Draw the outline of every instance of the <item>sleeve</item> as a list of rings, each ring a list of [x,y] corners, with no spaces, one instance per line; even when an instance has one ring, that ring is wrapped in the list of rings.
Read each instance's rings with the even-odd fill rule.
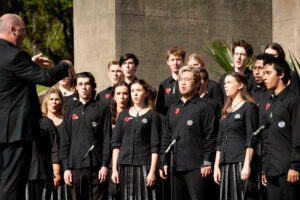
[[[103,152],[102,159],[102,166],[104,166],[108,167],[110,160],[111,154],[110,141],[112,128],[111,121],[111,116],[109,107],[105,105],[106,106],[103,106],[101,125],[102,123],[103,141],[103,149],[102,154]]]
[[[258,129],[259,118],[258,114],[258,110],[257,106],[253,103],[248,103],[245,113],[245,121],[247,133],[247,138],[246,142],[245,147],[248,147],[255,148],[256,144],[257,143],[256,138],[252,137],[253,133]]]
[[[160,118],[158,114],[154,111],[150,111],[152,112],[151,115],[151,153],[159,153],[160,151],[160,136],[161,138],[159,129],[160,125]]]
[[[166,115],[164,108],[164,89],[161,83],[159,86],[159,87],[157,99],[156,104],[156,108],[157,112],[162,113],[160,114]]]
[[[292,71],[291,74],[291,78],[292,78],[290,87],[293,92],[295,92],[295,94],[299,96],[300,94],[300,82],[299,77],[297,72]]]
[[[290,168],[294,170],[300,171],[300,129],[300,98],[297,98],[293,104],[291,109],[290,110],[292,114],[292,146],[290,160]]]
[[[15,74],[22,79],[32,83],[38,84],[46,86],[50,86],[49,87],[53,85],[63,78],[68,76],[68,64],[62,61],[61,61],[55,66],[49,69],[46,69],[42,68],[33,62],[30,57],[29,54],[23,51],[20,51],[16,56],[16,57],[13,62],[15,67],[16,65],[16,69]]]
[[[60,163],[59,156],[59,143],[58,134],[55,126],[52,121],[53,120],[47,119],[48,125],[48,131],[50,139],[51,147],[51,162],[54,163]]]
[[[214,85],[214,86],[211,91],[212,97],[210,98],[212,98],[217,102],[221,109],[223,106],[223,99],[224,101],[223,92],[221,86],[217,83],[215,84]]]
[[[172,106],[168,111],[167,115],[165,118],[162,114],[161,117],[162,132],[161,139],[161,154],[160,159],[161,167],[162,169],[163,165],[168,165],[169,157],[169,155],[167,155],[164,153],[167,148],[171,142],[171,129],[168,123],[169,116],[172,109]]]
[[[115,126],[113,134],[111,138],[111,149],[113,149],[115,147],[120,147],[122,143],[122,137],[123,121],[123,116],[122,112],[120,113]]]
[[[222,149],[223,137],[222,124],[221,119],[219,123],[219,128],[217,138],[216,146],[215,150],[218,151],[220,151],[220,153]]]
[[[204,157],[204,161],[209,161],[212,163],[214,162],[215,150],[216,145],[216,141],[218,133],[219,125],[217,117],[215,113],[216,113],[213,106],[206,102],[203,110],[204,111],[199,114],[203,116],[199,118],[204,123],[202,124],[205,142],[205,145],[204,150],[205,148]]]
[[[62,128],[63,130],[61,134],[61,139],[60,143],[59,156],[61,160],[63,167],[64,170],[68,170],[69,168],[69,157],[70,153],[71,137],[70,132],[71,134],[71,130],[69,130],[70,126],[67,126],[67,123],[69,123],[68,119],[70,116],[70,112],[66,112],[64,115],[63,124],[62,123],[63,128]]]

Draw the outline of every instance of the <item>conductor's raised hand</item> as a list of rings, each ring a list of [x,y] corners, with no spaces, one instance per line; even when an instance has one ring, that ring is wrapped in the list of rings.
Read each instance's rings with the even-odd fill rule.
[[[32,61],[38,65],[43,68],[48,68],[46,67],[50,65],[50,60],[47,58],[42,56],[44,55],[41,53],[38,54],[32,57]]]

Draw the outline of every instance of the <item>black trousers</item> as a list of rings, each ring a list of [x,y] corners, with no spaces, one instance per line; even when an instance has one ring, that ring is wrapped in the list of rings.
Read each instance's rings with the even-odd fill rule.
[[[288,182],[287,181],[287,174],[283,174],[285,175],[275,176],[267,176],[267,195],[269,200],[299,200],[300,198],[300,182],[299,182],[292,184]]]
[[[85,169],[79,170],[81,169],[77,169],[75,170],[71,170],[72,172],[72,178],[73,184],[70,188],[72,199],[73,200],[89,200],[90,198],[90,187],[91,183],[90,178],[90,169]],[[98,170],[94,169],[92,174],[93,178],[92,186],[93,190],[93,199],[96,200],[106,200],[107,198],[108,182],[106,181],[107,182],[101,184],[99,183],[98,174]]]
[[[14,142],[16,143],[4,144],[0,144],[0,200],[25,200],[25,191],[27,179],[28,176],[31,157],[31,142]]]
[[[210,184],[207,184],[212,180],[208,180],[212,178],[212,174],[205,178],[202,177],[200,169],[195,170],[179,172],[178,171],[174,172],[174,200],[198,200],[209,199],[213,199],[207,191],[209,191]]]

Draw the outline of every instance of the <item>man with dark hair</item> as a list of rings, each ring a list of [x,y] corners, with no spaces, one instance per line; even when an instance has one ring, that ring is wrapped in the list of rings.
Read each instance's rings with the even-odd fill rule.
[[[100,101],[105,103],[109,105],[111,99],[112,93],[111,95],[112,86],[122,81],[123,79],[123,74],[120,66],[119,61],[113,60],[108,63],[108,74],[107,74],[110,81],[110,86],[107,88],[98,93],[96,97],[96,100],[100,100]]]
[[[165,151],[170,143],[175,139],[177,139],[176,145],[174,147],[174,196],[173,194],[175,200],[180,200],[189,199],[193,200],[204,199],[211,199],[210,197],[215,194],[208,194],[208,187],[212,186],[206,184],[208,179],[212,180],[212,165],[214,161],[215,147],[218,128],[218,121],[214,107],[209,103],[200,99],[198,93],[197,87],[198,89],[200,82],[200,75],[198,70],[190,66],[186,66],[180,69],[178,79],[180,92],[182,97],[176,104],[171,105],[166,117],[166,132],[162,141],[162,150]],[[168,166],[164,165],[162,170],[160,170],[160,175],[164,180],[168,174]]]
[[[233,71],[241,73],[246,77],[248,82],[247,85],[249,91],[251,91],[254,86],[255,88],[255,81],[253,77],[252,71],[247,67],[247,65],[253,54],[253,48],[250,44],[243,40],[239,40],[239,41],[233,43],[232,50],[233,57],[234,63],[234,69]],[[224,99],[226,99],[226,97],[224,89],[224,82],[226,75],[231,72],[229,72],[224,74],[220,77],[219,84],[221,85],[223,92]]]
[[[39,127],[39,120],[42,116],[39,102],[36,90],[36,84],[51,86],[68,75],[68,69],[71,64],[71,61],[61,61],[54,67],[48,70],[43,68],[45,64],[49,64],[49,60],[45,58],[40,54],[31,58],[29,54],[21,50],[23,41],[26,36],[26,29],[25,24],[20,16],[13,14],[6,14],[0,17],[0,110],[0,199],[7,200],[16,199],[21,200],[25,199],[25,187],[28,176],[31,154],[31,146],[33,138],[40,132]]]
[[[273,56],[268,54],[262,53],[258,55],[257,55],[256,59],[253,65],[253,76],[256,82],[256,86],[251,90],[251,93],[254,98],[256,103],[259,105],[260,100],[267,94],[265,93],[271,92],[270,90],[269,92],[265,86],[263,79],[263,75],[264,61],[269,60],[267,59],[273,58]]]
[[[110,139],[111,131],[110,114],[108,106],[104,105],[99,101],[95,101],[94,99],[96,92],[95,90],[96,86],[95,80],[92,74],[88,72],[83,72],[76,75],[75,80],[75,87],[78,100],[73,103],[66,111],[64,117],[64,121],[65,134],[61,135],[60,154],[64,171],[64,179],[66,184],[71,187],[72,199],[88,199],[92,194],[94,199],[107,199],[107,190],[105,182],[107,178],[108,168],[107,169],[110,159]],[[93,149],[89,152],[93,155],[93,183],[90,182],[90,156],[85,156],[89,149]],[[92,184],[93,190],[93,194],[88,193]]]
[[[300,162],[300,108],[300,98],[286,86],[290,78],[290,69],[288,64],[284,59],[278,58],[272,58],[264,61],[264,75],[263,77],[264,83],[268,90],[272,90],[273,94],[269,95],[260,102],[260,125],[270,122],[270,127],[262,133],[263,145],[263,183],[267,188],[268,199],[277,200],[296,200],[300,199],[300,184],[299,180]]]
[[[135,55],[131,53],[128,53],[124,55],[120,58],[120,64],[122,71],[124,75],[125,80],[124,81],[128,84],[132,83],[133,81],[137,79],[136,75],[135,74],[137,70],[139,64],[139,60],[138,59]]]
[[[185,56],[185,51],[181,48],[177,47],[173,47],[169,49],[168,48],[166,57],[167,59],[167,63],[171,70],[171,76],[160,83],[158,93],[156,104],[156,107],[157,111],[163,115],[166,115],[168,110],[171,105],[177,103],[181,96],[179,91],[178,82],[177,82],[179,70],[182,66],[184,62]]]

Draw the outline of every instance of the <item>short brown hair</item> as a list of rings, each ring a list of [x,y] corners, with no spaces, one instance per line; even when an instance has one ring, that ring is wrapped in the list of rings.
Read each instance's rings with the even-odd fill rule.
[[[248,57],[250,58],[252,56],[253,52],[253,48],[251,44],[243,40],[239,40],[239,41],[234,42],[232,48],[232,53],[234,54],[236,46],[237,47],[243,47],[246,51]]]
[[[184,62],[185,58],[185,52],[182,48],[175,46],[176,47],[169,48],[167,51],[166,57],[168,61],[169,56],[172,55],[181,57]]]
[[[112,65],[119,65],[120,67],[120,63],[119,60],[113,60],[109,62],[108,65],[108,71]]]

